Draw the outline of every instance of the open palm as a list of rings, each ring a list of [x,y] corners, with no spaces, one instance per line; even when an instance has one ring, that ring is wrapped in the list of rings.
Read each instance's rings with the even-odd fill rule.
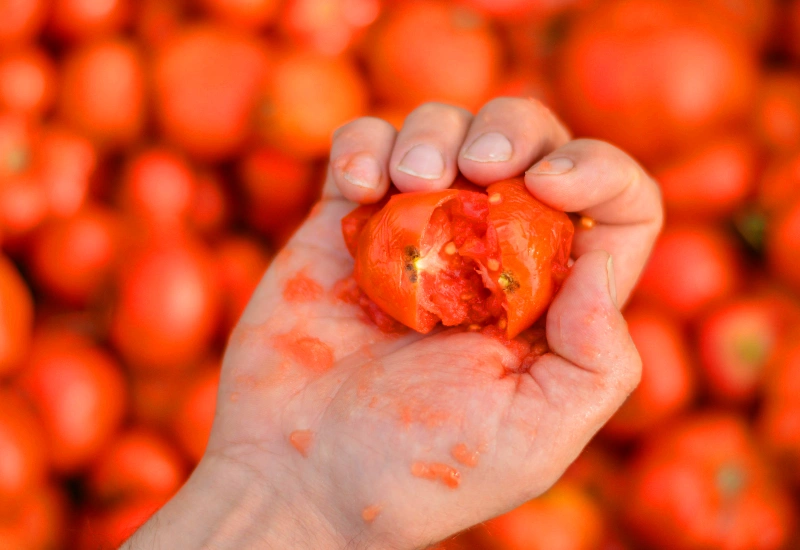
[[[418,548],[505,511],[543,492],[552,484],[639,382],[640,362],[619,309],[633,287],[661,225],[661,208],[656,185],[632,159],[611,145],[591,140],[572,140],[547,109],[529,100],[499,99],[488,103],[476,116],[447,105],[427,104],[413,112],[400,132],[374,117],[356,120],[336,133],[323,199],[269,269],[230,340],[223,367],[217,413],[207,453],[245,466],[262,484],[316,518],[312,521],[336,546]],[[574,266],[548,312],[538,359],[522,363],[519,354],[492,337],[458,327],[429,333],[384,334],[340,294],[354,266],[341,237],[340,221],[356,204],[378,201],[391,181],[402,191],[446,188],[459,171],[479,185],[520,174],[543,157],[525,176],[527,188],[540,200],[562,210],[582,213],[596,222],[591,229],[577,230],[573,247]]]

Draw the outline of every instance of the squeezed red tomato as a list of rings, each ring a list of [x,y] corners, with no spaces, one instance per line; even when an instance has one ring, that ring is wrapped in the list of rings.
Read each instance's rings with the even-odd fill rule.
[[[542,204],[527,191],[520,177],[495,183],[484,190],[459,183],[455,188],[440,191],[396,194],[379,204],[359,207],[342,220],[343,233],[349,250],[355,259],[354,275],[362,291],[384,311],[405,325],[423,333],[429,332],[440,321],[447,326],[497,323],[511,339],[529,326],[543,313],[566,275],[574,228],[567,215]]]

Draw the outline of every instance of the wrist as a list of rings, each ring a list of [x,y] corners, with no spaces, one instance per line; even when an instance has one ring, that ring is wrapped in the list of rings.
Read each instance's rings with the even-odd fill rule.
[[[347,542],[337,531],[326,517],[309,501],[277,490],[260,474],[244,465],[221,456],[207,456],[202,460],[181,490],[123,545],[123,550],[135,550],[148,547],[237,549],[253,547],[334,549],[345,547]]]

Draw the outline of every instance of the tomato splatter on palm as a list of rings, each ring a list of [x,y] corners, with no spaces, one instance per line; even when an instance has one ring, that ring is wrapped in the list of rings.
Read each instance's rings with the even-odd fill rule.
[[[414,462],[411,467],[411,474],[416,477],[426,479],[439,481],[448,487],[455,489],[460,485],[461,479],[460,472],[454,468],[448,465],[440,463],[436,463]]]
[[[458,462],[469,467],[474,467],[477,465],[479,458],[479,451],[470,449],[465,443],[457,443],[451,450],[451,456]]]
[[[325,372],[333,366],[334,362],[334,354],[331,347],[317,338],[313,337],[288,333],[274,338],[274,343],[277,350],[283,353],[286,357],[315,372]]]
[[[323,288],[318,282],[308,276],[304,271],[300,271],[286,281],[283,292],[283,298],[288,302],[309,302],[317,300],[323,295]]]
[[[364,508],[361,513],[362,519],[365,523],[372,523],[378,516],[382,510],[382,506],[376,504]]]
[[[566,275],[574,227],[567,215],[544,205],[531,196],[520,178],[494,183],[484,192],[462,183],[444,191],[396,194],[378,204],[359,207],[342,220],[342,230],[348,249],[355,258],[354,277],[363,293],[371,301],[365,304],[358,300],[372,318],[377,317],[372,304],[407,327],[426,333],[440,322],[447,326],[497,325],[511,339],[529,326],[543,313]]]
[[[295,430],[290,434],[289,439],[290,444],[304,457],[307,457],[313,440],[313,432],[309,430]]]

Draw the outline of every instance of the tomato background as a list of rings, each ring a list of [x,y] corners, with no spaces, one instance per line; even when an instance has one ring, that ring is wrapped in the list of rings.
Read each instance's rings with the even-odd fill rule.
[[[272,258],[309,211],[319,194],[331,131],[351,118],[371,113],[400,126],[405,115],[423,101],[445,101],[473,110],[497,94],[544,100],[577,134],[613,141],[638,157],[661,184],[668,222],[625,314],[645,366],[641,385],[551,491],[532,502],[437,546],[464,550],[779,549],[800,547],[800,126],[800,0],[13,0],[0,3],[0,548],[113,548],[176,491],[202,455],[214,412],[221,354],[231,329]]]

